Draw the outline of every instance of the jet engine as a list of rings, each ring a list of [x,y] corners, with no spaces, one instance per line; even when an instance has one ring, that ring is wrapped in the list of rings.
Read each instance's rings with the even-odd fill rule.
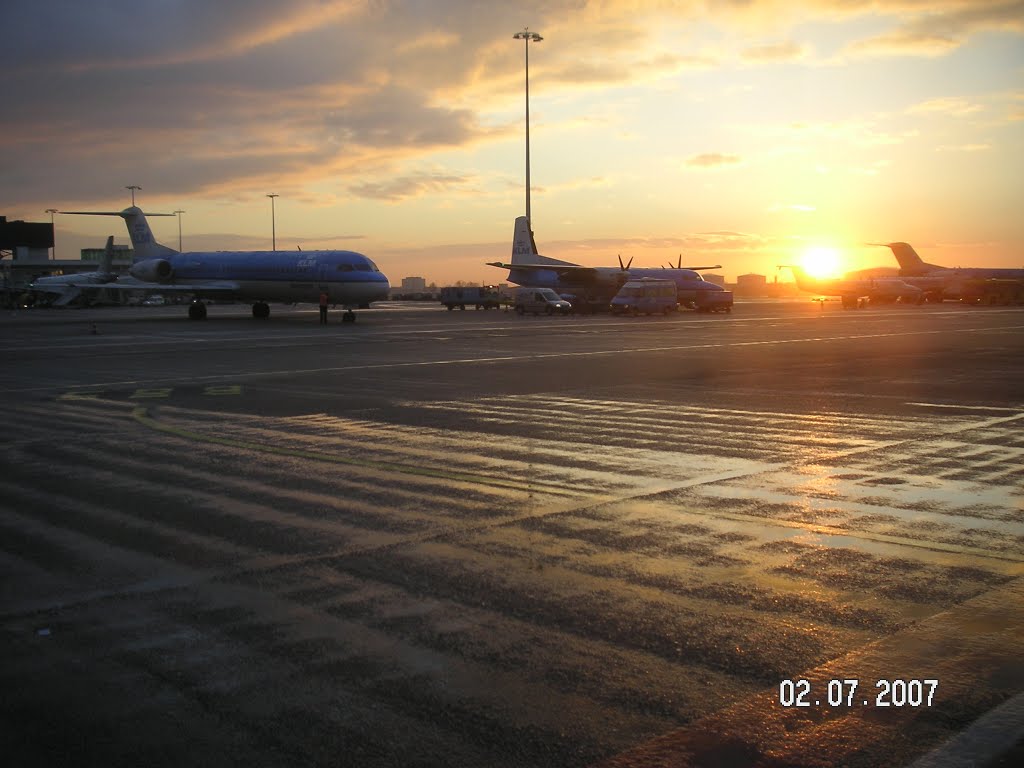
[[[165,259],[149,259],[135,264],[130,268],[129,273],[134,278],[147,282],[162,282],[170,279],[173,273],[173,269],[171,263]]]

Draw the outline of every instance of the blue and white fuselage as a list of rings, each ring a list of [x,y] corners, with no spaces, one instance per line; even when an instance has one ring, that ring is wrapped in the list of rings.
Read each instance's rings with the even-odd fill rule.
[[[134,249],[134,260],[127,277],[119,278],[114,286],[118,290],[143,290],[191,295],[195,299],[211,299],[252,301],[254,317],[269,316],[268,302],[296,303],[301,302],[319,303],[325,293],[329,304],[341,305],[347,309],[345,320],[355,319],[351,310],[388,297],[390,288],[388,279],[369,258],[362,254],[348,250],[211,252],[179,252],[156,242],[144,213],[134,205],[120,212],[67,212],[88,215],[110,215],[123,217]],[[205,318],[205,307],[195,302],[188,312],[193,319]]]
[[[390,287],[386,277],[369,258],[357,252],[332,250],[292,252],[270,251],[236,252],[187,252],[170,254],[161,258],[136,261],[129,271],[130,276],[141,283],[156,284],[161,288],[185,289],[202,298],[224,297],[226,292],[254,302],[317,302],[321,292],[327,294],[329,303],[356,307],[386,298]],[[127,287],[135,284],[123,279],[121,283]]]

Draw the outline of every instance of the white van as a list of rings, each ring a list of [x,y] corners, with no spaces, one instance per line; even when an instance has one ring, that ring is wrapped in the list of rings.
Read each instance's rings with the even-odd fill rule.
[[[516,290],[514,305],[515,311],[521,315],[530,312],[535,315],[542,313],[550,315],[556,314],[568,314],[572,307],[570,303],[561,298],[550,288],[537,288],[521,287]]]
[[[673,280],[645,278],[625,282],[610,304],[610,311],[614,314],[647,314],[662,313],[667,314],[678,310],[677,287]]]

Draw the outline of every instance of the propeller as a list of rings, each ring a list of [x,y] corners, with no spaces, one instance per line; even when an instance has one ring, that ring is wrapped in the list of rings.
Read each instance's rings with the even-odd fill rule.
[[[672,265],[671,262],[664,268],[669,269],[677,269],[682,270],[684,269],[694,271],[713,269],[721,269],[721,264],[700,266],[692,266],[682,267],[682,257],[680,253],[676,265]]]
[[[622,271],[626,271],[630,268],[633,258],[634,257],[630,257],[629,261],[624,265],[620,253],[618,257],[619,264]]]

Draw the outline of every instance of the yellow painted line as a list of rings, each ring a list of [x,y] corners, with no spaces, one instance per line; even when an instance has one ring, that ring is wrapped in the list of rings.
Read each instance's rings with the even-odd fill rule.
[[[224,385],[220,386],[216,385],[211,385],[204,388],[203,393],[205,395],[217,396],[232,395],[242,395],[242,390],[241,385]]]
[[[97,400],[104,392],[77,392],[73,391],[59,395],[57,399],[59,401],[90,400]]]
[[[536,481],[526,482],[464,472],[456,472],[407,464],[356,458],[301,449],[289,448],[205,434],[166,424],[152,417],[144,406],[137,406],[131,414],[137,422],[149,428],[188,440],[223,445],[235,448],[365,468],[481,485],[574,498],[581,496],[580,492],[567,490],[559,484]]]
[[[150,399],[165,398],[169,397],[173,390],[173,388],[141,388],[136,390],[130,397],[132,399]]]

